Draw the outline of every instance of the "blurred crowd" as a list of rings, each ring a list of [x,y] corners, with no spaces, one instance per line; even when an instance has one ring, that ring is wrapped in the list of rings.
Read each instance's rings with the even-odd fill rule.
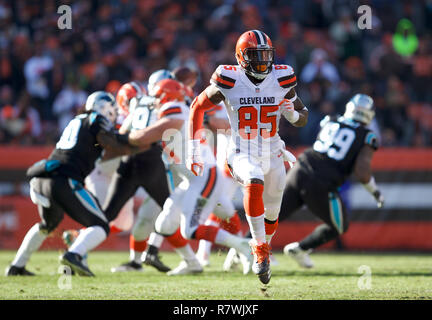
[[[199,79],[194,89],[198,93],[207,86],[212,73],[218,64],[236,64],[234,53],[236,40],[240,34],[249,29],[260,29],[269,35],[276,50],[276,62],[293,66],[298,78],[297,92],[310,111],[309,124],[303,129],[294,128],[283,121],[280,133],[289,146],[310,145],[318,132],[320,119],[327,114],[342,114],[348,99],[356,92],[367,93],[374,98],[377,109],[377,121],[383,146],[432,146],[432,0],[399,1],[387,0],[358,1],[354,0],[146,0],[88,0],[66,1],[44,0],[0,0],[0,143],[29,145],[54,143],[67,123],[83,105],[88,94],[96,90],[106,90],[115,94],[121,84],[133,80],[146,84],[149,75],[157,69],[187,66],[198,71]],[[58,28],[58,20],[64,12],[58,13],[58,7],[65,4],[72,8],[72,29]],[[372,8],[371,29],[360,29],[358,7],[365,4]]]

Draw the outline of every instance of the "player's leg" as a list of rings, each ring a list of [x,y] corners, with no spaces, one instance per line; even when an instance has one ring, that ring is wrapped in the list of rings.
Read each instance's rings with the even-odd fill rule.
[[[299,242],[300,247],[304,250],[314,249],[330,241],[335,239],[344,233],[348,228],[349,222],[347,216],[347,210],[338,192],[336,191],[321,190],[319,195],[315,201],[309,198],[306,203],[312,212],[317,216],[324,221],[324,224],[320,225],[308,236]]]
[[[41,222],[37,223],[31,227],[25,236],[19,248],[13,261],[6,271],[6,276],[23,275],[35,275],[28,271],[25,267],[32,254],[40,248],[46,238],[58,225],[62,220],[64,215],[62,210],[50,197],[51,181],[48,179],[34,178],[31,182],[31,197],[33,202],[37,205],[39,214],[41,218]]]
[[[163,241],[163,236],[153,233],[155,221],[170,194],[171,190],[169,183],[171,176],[171,171],[167,170],[159,154],[155,153],[155,155],[152,155],[145,159],[145,162],[140,162],[139,174],[142,178],[140,184],[149,195],[152,200],[145,205],[150,207],[147,214],[147,220],[150,219],[145,228],[147,236],[152,235],[149,239],[148,245],[146,250],[142,256],[144,263],[153,267],[162,272],[166,272],[170,270],[160,259],[159,253],[159,249]]]
[[[266,241],[270,244],[272,238],[276,232],[279,219],[278,221],[286,180],[286,169],[282,157],[272,156],[271,161],[271,167],[264,177],[264,184],[265,186],[263,194],[263,199],[265,210],[265,220],[264,218],[265,225]]]
[[[204,169],[203,176],[198,177],[194,176],[189,178],[189,185],[181,206],[182,217],[181,224],[181,230],[184,237],[188,239],[204,240],[228,247],[233,247],[238,251],[242,258],[242,262],[244,266],[244,270],[249,270],[251,263],[250,249],[248,245],[248,239],[234,235],[218,226],[205,225],[205,222],[211,212],[214,212],[219,199],[221,199],[223,191],[223,182],[218,175],[219,170],[215,167]],[[235,213],[234,209],[231,214]]]
[[[206,267],[210,265],[210,256],[211,252],[212,242],[205,240],[200,240],[199,243],[198,249],[196,254],[197,258],[203,267]],[[216,226],[216,227],[220,225],[220,218],[215,215],[216,214],[211,213],[208,218],[205,222],[204,224],[207,225]]]
[[[180,205],[182,200],[182,198],[187,190],[187,181],[181,183],[180,183],[165,203],[162,211],[157,218],[155,224],[155,228],[156,232],[164,236],[177,253],[182,257],[182,261],[179,266],[167,273],[169,275],[177,275],[202,272],[203,270],[192,249],[188,241],[182,236],[180,231],[181,209]],[[183,183],[184,187],[180,188]]]
[[[108,221],[104,214],[99,203],[92,193],[85,189],[82,183],[73,179],[64,177],[55,177],[52,188],[53,196],[57,202],[71,218],[87,228],[82,230],[75,241],[68,250],[62,257],[62,263],[68,265],[80,275],[89,276],[93,276],[93,273],[82,262],[82,257],[97,246],[104,241],[109,233],[109,228]]]
[[[244,194],[243,203],[247,220],[252,238],[250,244],[254,257],[254,262],[252,268],[253,272],[258,275],[261,281],[266,284],[270,279],[270,247],[266,240],[265,223],[265,211],[263,198],[264,188],[264,173],[259,162],[247,154],[232,154],[228,156],[228,164],[235,179],[243,185],[244,189]]]
[[[220,170],[219,178],[222,179],[224,185],[223,187],[223,191],[217,205],[204,224],[207,225],[218,226],[231,233],[236,235],[240,235],[240,226],[241,222],[232,201],[233,196],[238,186],[238,184],[230,178],[226,177]],[[209,265],[209,261],[212,243],[210,241],[200,240],[199,243],[199,247],[197,252],[197,256],[203,266]]]
[[[301,208],[304,203],[304,200],[300,190],[306,190],[308,185],[309,185],[307,176],[302,171],[301,166],[298,162],[288,171],[284,193],[279,216],[279,221],[287,219],[295,212]],[[293,242],[285,245],[283,250],[284,254],[290,256],[303,268],[312,268],[314,265],[309,256],[310,251],[301,249],[298,242]]]
[[[132,199],[136,192],[139,186],[139,181],[137,181],[139,178],[134,170],[134,166],[131,160],[126,162],[122,161],[119,166],[119,167],[112,177],[108,188],[107,195],[102,207],[103,207],[105,215],[109,222],[114,221],[118,216],[121,210],[129,199]]]

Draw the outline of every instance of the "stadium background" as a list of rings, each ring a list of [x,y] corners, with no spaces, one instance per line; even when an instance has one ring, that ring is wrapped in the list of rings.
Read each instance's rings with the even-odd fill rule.
[[[38,219],[36,209],[29,199],[25,170],[30,164],[48,155],[65,125],[85,102],[86,95],[96,90],[116,91],[122,83],[133,80],[145,83],[151,73],[158,69],[188,66],[200,72],[198,82],[194,89],[197,93],[206,86],[213,71],[220,64],[235,64],[234,53],[235,42],[242,32],[249,29],[261,29],[270,36],[276,49],[276,62],[293,65],[298,77],[298,94],[310,110],[309,123],[305,128],[295,128],[282,121],[280,133],[289,148],[297,154],[312,143],[318,131],[320,120],[324,115],[342,113],[346,102],[354,93],[362,92],[373,96],[377,109],[375,127],[382,144],[373,161],[374,173],[386,199],[385,209],[377,210],[372,197],[355,182],[344,185],[344,196],[350,208],[351,228],[340,240],[327,245],[326,249],[363,250],[432,250],[432,33],[432,0],[407,1],[377,0],[366,1],[324,0],[249,1],[221,0],[199,1],[138,0],[82,1],[0,1],[0,249],[17,249],[28,228]],[[280,249],[288,242],[297,240],[312,230],[318,222],[309,212],[302,210],[294,215],[291,220],[282,222],[273,243],[274,249]],[[57,8],[63,4],[71,5],[73,15],[72,29],[59,30]],[[372,30],[359,30],[357,7],[367,3],[372,9]],[[62,230],[76,225],[67,216],[56,234],[45,242],[45,248],[62,248],[60,236]],[[120,234],[109,238],[100,248],[127,249],[128,234]]]

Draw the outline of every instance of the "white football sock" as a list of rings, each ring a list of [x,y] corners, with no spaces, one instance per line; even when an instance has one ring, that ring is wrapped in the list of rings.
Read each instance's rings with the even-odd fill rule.
[[[266,242],[265,226],[264,219],[264,214],[261,215],[256,217],[253,217],[246,215],[246,218],[248,222],[252,238],[256,240],[257,244],[261,244]]]
[[[197,255],[198,257],[207,258],[210,256],[212,244],[210,241],[202,240],[199,241],[199,246],[197,251]]]
[[[107,235],[104,229],[100,226],[92,226],[85,229],[80,232],[77,238],[71,246],[68,251],[74,253],[76,253],[82,256],[96,247],[106,239]]]
[[[234,235],[222,229],[219,229],[215,239],[215,243],[217,244],[226,246],[226,247],[238,249],[240,242],[244,240],[244,238]]]
[[[39,227],[39,223],[36,223],[27,233],[23,240],[14,260],[13,259],[12,265],[18,267],[23,267],[26,265],[32,254],[34,252],[38,250],[48,235],[42,232],[41,232]]]
[[[196,260],[196,258],[195,254],[190,245],[191,244],[188,244],[184,246],[179,248],[175,248],[175,250],[183,259],[187,261]]]
[[[137,251],[133,249],[130,249],[130,261],[133,261],[139,264],[143,263],[141,258],[143,254],[143,251]]]
[[[152,232],[150,235],[148,242],[148,245],[151,245],[155,247],[160,248],[164,239],[165,238],[161,235],[156,233],[157,232]]]

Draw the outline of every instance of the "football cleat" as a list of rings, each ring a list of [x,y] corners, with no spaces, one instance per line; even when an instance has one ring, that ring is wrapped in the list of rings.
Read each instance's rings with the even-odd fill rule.
[[[66,252],[60,258],[60,262],[65,265],[70,267],[72,271],[76,273],[81,276],[90,276],[88,277],[94,276],[94,275],[86,265],[82,262],[83,258],[78,254],[70,252]]]
[[[176,275],[180,275],[193,274],[202,273],[203,269],[201,265],[198,260],[190,260],[188,261],[184,260],[180,262],[179,266],[172,270],[166,273],[170,276]]]
[[[198,260],[202,267],[206,267],[210,266],[210,262],[209,258],[205,256],[203,257],[202,257],[198,255],[196,255],[197,260]]]
[[[112,273],[123,272],[143,271],[142,265],[134,261],[130,261],[128,262],[123,264],[117,267],[110,268]]]
[[[312,250],[313,249],[305,250],[301,249],[298,242],[294,242],[289,244],[285,246],[283,250],[284,254],[289,256],[295,260],[299,265],[300,266],[304,268],[310,268],[314,267],[314,262],[310,259],[309,255]]]
[[[153,254],[146,252],[143,253],[144,257],[143,262],[147,265],[151,266],[157,269],[158,271],[163,272],[167,272],[171,270],[171,268],[170,268],[163,263],[160,259],[159,255],[157,254]]]
[[[62,237],[64,243],[66,244],[67,248],[69,248],[73,243],[79,235],[80,231],[79,230],[71,229],[63,232]],[[87,259],[88,257],[87,252],[82,258],[82,263],[86,266],[88,267],[88,263]],[[73,270],[72,269],[72,274],[74,274]]]
[[[249,243],[251,247],[254,258],[252,267],[252,271],[258,276],[260,281],[264,284],[268,284],[271,278],[270,259],[269,260],[270,252],[270,247],[268,243],[263,243],[259,245],[252,239]]]
[[[19,267],[11,265],[6,269],[5,276],[34,276],[35,274],[25,269],[25,267]]]

